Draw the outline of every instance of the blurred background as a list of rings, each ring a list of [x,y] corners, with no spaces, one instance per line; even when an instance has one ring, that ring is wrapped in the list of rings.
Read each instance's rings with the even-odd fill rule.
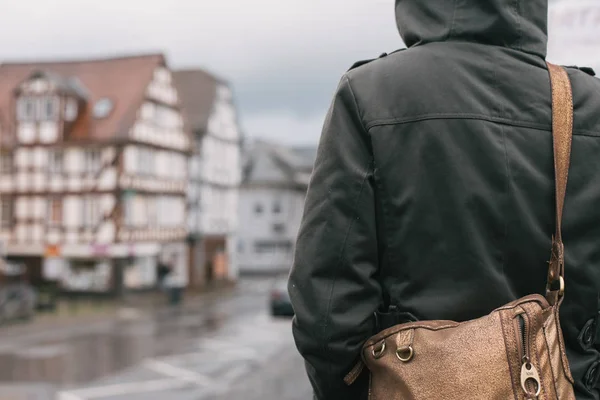
[[[396,28],[392,0],[232,0],[219,2],[204,0],[104,0],[99,2],[67,0],[4,1],[0,15],[0,400],[177,399],[309,399],[312,394],[291,336],[291,309],[285,283],[293,259],[294,245],[324,117],[340,77],[356,61],[404,47]],[[600,3],[595,0],[551,0],[549,60],[565,64],[600,68]]]

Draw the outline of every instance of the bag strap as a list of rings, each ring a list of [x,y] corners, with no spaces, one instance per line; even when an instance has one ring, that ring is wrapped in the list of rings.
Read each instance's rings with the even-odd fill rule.
[[[547,62],[550,77],[552,92],[552,125],[555,180],[556,222],[556,231],[552,239],[552,248],[547,281],[546,295],[551,304],[555,304],[562,299],[564,292],[564,247],[562,239],[562,219],[570,161],[573,125],[573,100],[571,83],[566,70],[562,67]],[[559,284],[558,289],[553,289],[557,283]]]

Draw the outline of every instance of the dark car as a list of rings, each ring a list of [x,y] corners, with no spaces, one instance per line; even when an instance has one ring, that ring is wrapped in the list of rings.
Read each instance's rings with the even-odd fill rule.
[[[278,278],[273,285],[270,291],[270,308],[272,316],[293,316],[294,314],[287,288],[287,276],[284,278]]]

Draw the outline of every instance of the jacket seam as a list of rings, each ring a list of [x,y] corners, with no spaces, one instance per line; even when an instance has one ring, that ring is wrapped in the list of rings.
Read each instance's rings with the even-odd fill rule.
[[[370,170],[366,170],[360,183],[360,187],[352,205],[352,217],[345,233],[344,237],[335,266],[335,272],[332,280],[326,312],[324,316],[323,330],[326,332],[329,325],[333,295],[339,274],[339,270],[342,264],[344,252],[345,252],[347,242],[355,221],[354,215],[356,212],[357,206],[363,192],[365,184],[368,178]],[[324,347],[326,354],[329,354],[330,350],[331,334],[326,334],[323,336],[327,337]],[[328,364],[328,369],[330,374],[333,374],[332,365],[333,363],[331,359]]]
[[[510,190],[511,174],[510,165],[507,146],[506,133],[504,128],[501,124],[500,129],[502,134],[502,138],[505,162],[506,174],[506,182],[505,186],[506,196],[506,209],[509,209],[510,195]],[[502,276],[504,281],[506,282],[506,273],[505,271],[507,255],[506,257],[507,248],[508,226],[508,221],[507,214],[503,213],[504,227],[503,231],[502,250]],[[509,291],[512,291],[510,285],[507,284]]]
[[[364,123],[363,118],[361,114],[360,109],[349,78],[347,74],[344,75],[344,76],[348,85],[349,90],[356,110],[356,113],[360,122],[360,126],[363,133],[368,136],[368,130]]]
[[[544,131],[551,131],[551,124],[541,124],[533,122],[513,120],[508,118],[496,117],[478,114],[450,113],[437,113],[401,118],[392,118],[375,120],[365,125],[368,132],[374,127],[392,125],[399,125],[430,120],[447,119],[458,119],[479,120],[500,123],[505,125],[529,128]],[[580,136],[600,137],[600,132],[591,131],[583,129],[574,129],[572,134]]]
[[[523,49],[523,33],[521,27],[521,17],[519,0],[515,0],[514,6],[515,16],[515,20],[516,28],[518,36],[516,41],[515,42],[515,48],[520,51],[524,50]]]
[[[388,264],[379,266],[380,283],[382,287],[382,291],[385,291],[383,282],[384,272],[389,266],[394,265],[392,256],[391,235],[389,230],[390,226],[386,222],[391,220],[388,205],[386,194],[386,190],[384,186],[383,181],[379,176],[379,171],[374,164],[373,176],[376,186],[381,194],[380,198],[383,215],[383,221],[381,222],[383,230],[385,236],[384,241],[386,248],[386,256]],[[391,304],[392,302],[392,298],[391,293],[387,293]]]
[[[377,126],[388,125],[397,125],[428,120],[445,119],[460,119],[479,120],[502,123],[509,125],[520,126],[547,131],[552,129],[550,124],[541,124],[533,122],[522,121],[518,121],[501,117],[495,117],[486,115],[470,113],[433,113],[431,114],[427,114],[409,117],[399,118],[394,118],[375,120],[368,124],[367,125],[367,130]]]
[[[349,236],[356,220],[353,215],[356,214],[357,206],[363,193],[365,185],[373,168],[373,161],[371,158],[361,180],[357,195],[353,201],[352,208],[352,217],[346,231],[335,266],[334,273],[329,293],[329,297],[325,315],[323,319],[323,325],[324,337],[327,337],[324,347],[325,354],[329,354],[330,350],[331,334],[327,334],[327,329],[329,326],[329,322],[331,315],[331,311],[333,295],[339,274],[339,270],[343,262],[344,254]],[[359,107],[347,74],[344,77],[347,83],[354,105],[356,114],[360,122],[360,126],[364,135],[369,136],[363,122]],[[329,374],[333,374],[333,360],[329,360],[328,366]]]
[[[447,38],[446,36],[446,41],[452,37],[453,37],[454,28],[455,26],[455,22],[457,10],[457,0],[454,0],[453,3],[453,12],[452,19],[448,33]]]

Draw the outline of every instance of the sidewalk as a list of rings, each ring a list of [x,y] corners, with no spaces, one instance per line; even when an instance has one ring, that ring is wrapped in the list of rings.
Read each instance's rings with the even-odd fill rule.
[[[30,321],[16,321],[0,326],[0,340],[12,338],[31,333],[43,332],[47,333],[55,329],[65,330],[71,328],[90,328],[94,326],[106,324],[114,321],[128,319],[144,314],[157,314],[170,311],[174,307],[168,305],[168,297],[166,293],[160,292],[149,292],[145,293],[126,293],[122,299],[78,299],[73,301],[61,300],[55,311],[39,313]],[[182,303],[178,308],[182,311],[190,311],[202,304],[203,301],[218,295],[229,293],[236,288],[236,283],[230,283],[209,286],[199,291],[189,291],[184,293]]]

